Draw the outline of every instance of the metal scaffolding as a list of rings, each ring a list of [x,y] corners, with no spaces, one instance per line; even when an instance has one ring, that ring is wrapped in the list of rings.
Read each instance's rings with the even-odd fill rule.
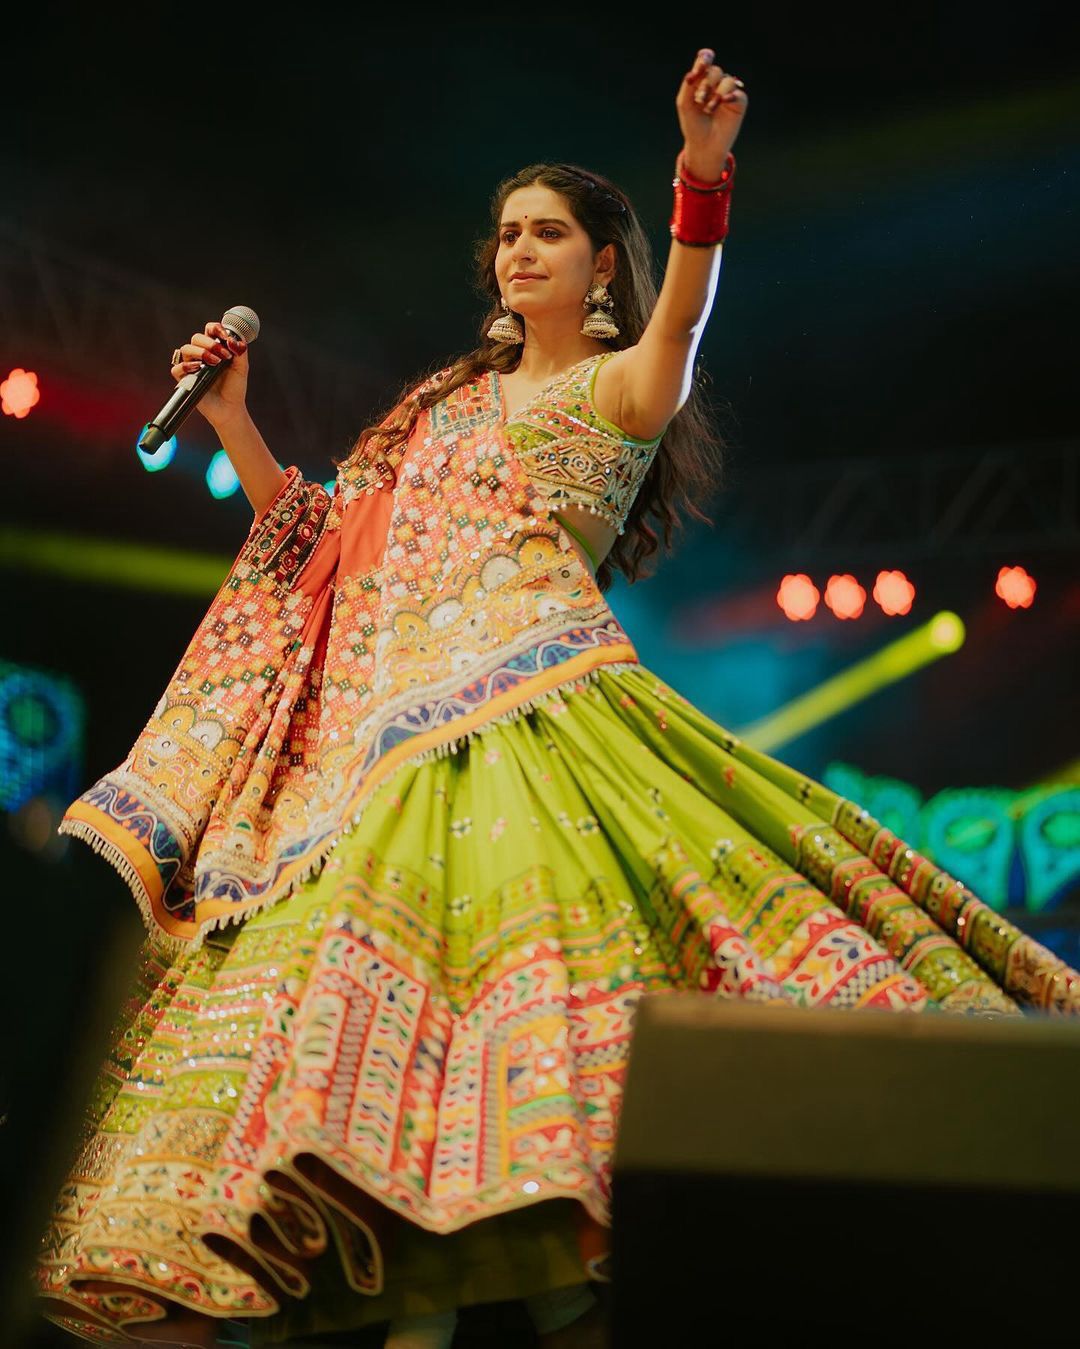
[[[1075,550],[1080,546],[1080,441],[1035,443],[900,455],[840,458],[808,463],[772,463],[747,475],[720,503],[720,515],[737,528],[741,546],[776,564],[825,565],[948,557],[956,559],[1015,553],[1042,555]]]
[[[71,375],[92,380],[96,386],[147,387],[147,418],[168,395],[169,377],[161,359],[192,331],[199,316],[217,312],[221,303],[192,291],[180,291],[91,258],[0,220],[0,318],[9,347],[24,353],[22,361],[50,362]],[[387,395],[385,374],[336,357],[312,344],[273,328],[258,339],[258,415],[276,443],[286,446],[290,461],[308,457],[324,462],[329,452],[342,452],[360,428],[359,420]],[[104,362],[99,355],[103,349],[124,354]]]

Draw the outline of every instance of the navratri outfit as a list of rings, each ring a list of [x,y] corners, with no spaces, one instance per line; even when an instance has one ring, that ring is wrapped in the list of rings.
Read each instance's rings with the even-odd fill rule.
[[[259,517],[130,756],[70,806],[60,830],[86,840],[127,878],[148,927],[140,968],[99,1076],[80,1143],[36,1263],[37,1286],[57,1323],[100,1343],[126,1343],[171,1300],[219,1318],[249,1318],[253,1343],[581,1282],[604,1256],[612,1153],[634,1008],[640,995],[680,989],[786,1005],[1022,1015],[1024,1009],[1071,1015],[1080,1010],[1080,976],[848,799],[739,740],[644,666],[555,512],[585,505],[620,531],[660,443],[631,438],[595,412],[592,385],[606,352],[568,368],[508,419],[499,374],[491,370],[423,412],[398,457],[396,487],[376,465],[343,464],[333,495],[291,466],[278,496]],[[84,1290],[79,1276],[126,1284],[114,1297]],[[310,1280],[296,1257],[318,1257]]]

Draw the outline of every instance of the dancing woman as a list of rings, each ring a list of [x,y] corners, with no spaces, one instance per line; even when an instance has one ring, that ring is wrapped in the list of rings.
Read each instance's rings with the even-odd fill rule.
[[[245,411],[248,351],[214,322],[173,353],[177,380],[206,362],[228,365],[199,407],[218,430],[256,515],[247,540],[127,760],[71,804],[61,828],[99,850],[128,881],[147,928],[143,956],[35,1268],[47,1316],[91,1340],[212,1344],[222,1325],[244,1324],[254,1345],[387,1323],[389,1345],[448,1345],[458,1307],[522,1297],[544,1344],[588,1342],[592,1281],[605,1277],[611,1160],[634,1007],[642,993],[683,989],[789,1005],[1022,1015],[1023,1006],[1072,1015],[1080,1004],[1076,974],[851,802],[738,740],[646,668],[603,596],[617,567],[632,580],[657,543],[647,512],[669,530],[710,486],[709,437],[692,376],[715,291],[735,172],[732,148],[748,104],[744,87],[703,49],[677,89],[680,130],[670,256],[659,297],[652,291],[645,238],[625,195],[605,178],[570,165],[532,165],[499,186],[479,274],[492,303],[477,349],[409,389],[339,465],[334,493],[278,464]]]

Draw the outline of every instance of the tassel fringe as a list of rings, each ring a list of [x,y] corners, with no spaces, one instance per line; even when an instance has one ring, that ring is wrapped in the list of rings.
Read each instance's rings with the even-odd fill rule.
[[[149,897],[137,870],[121,850],[101,836],[94,828],[83,821],[75,820],[63,820],[57,828],[57,833],[77,838],[90,846],[94,853],[102,855],[122,877],[135,899],[145,924],[153,937],[160,930],[153,915]],[[185,944],[181,943],[180,950],[184,949]]]
[[[285,892],[267,896],[257,904],[235,912],[225,912],[204,922],[192,938],[173,937],[163,931],[152,912],[148,895],[136,870],[120,850],[99,836],[93,828],[80,821],[63,821],[57,831],[80,838],[108,860],[124,879],[136,900],[154,946],[169,958],[200,950],[208,933],[241,923],[284,900],[298,888],[317,875],[341,840],[352,833],[370,804],[406,765],[419,765],[431,759],[440,759],[458,752],[491,726],[509,724],[555,697],[561,697],[576,691],[585,691],[588,684],[598,682],[602,673],[617,674],[641,669],[639,661],[623,661],[602,665],[542,692],[499,716],[492,718],[465,734],[419,752],[401,761],[394,775],[380,783],[363,801],[357,810],[292,879]]]
[[[490,726],[511,723],[524,714],[535,709],[556,695],[568,694],[574,691],[576,685],[597,681],[601,672],[618,673],[639,668],[638,662],[618,662],[598,667],[563,684],[543,692],[499,716],[489,719],[463,736],[443,743],[403,760],[401,766],[408,764],[419,764],[432,757],[441,758],[457,752]],[[354,823],[360,819],[359,813],[354,819]]]

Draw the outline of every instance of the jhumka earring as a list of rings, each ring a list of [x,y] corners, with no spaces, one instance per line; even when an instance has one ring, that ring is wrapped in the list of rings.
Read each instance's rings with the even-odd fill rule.
[[[520,344],[524,342],[525,338],[524,330],[518,320],[512,315],[504,298],[499,298],[503,314],[495,320],[487,330],[487,336],[496,342]]]
[[[585,308],[592,304],[597,307],[587,316],[580,331],[585,335],[593,338],[606,339],[618,336],[620,330],[611,317],[614,306],[614,301],[603,283],[595,283],[590,289],[584,301]]]

